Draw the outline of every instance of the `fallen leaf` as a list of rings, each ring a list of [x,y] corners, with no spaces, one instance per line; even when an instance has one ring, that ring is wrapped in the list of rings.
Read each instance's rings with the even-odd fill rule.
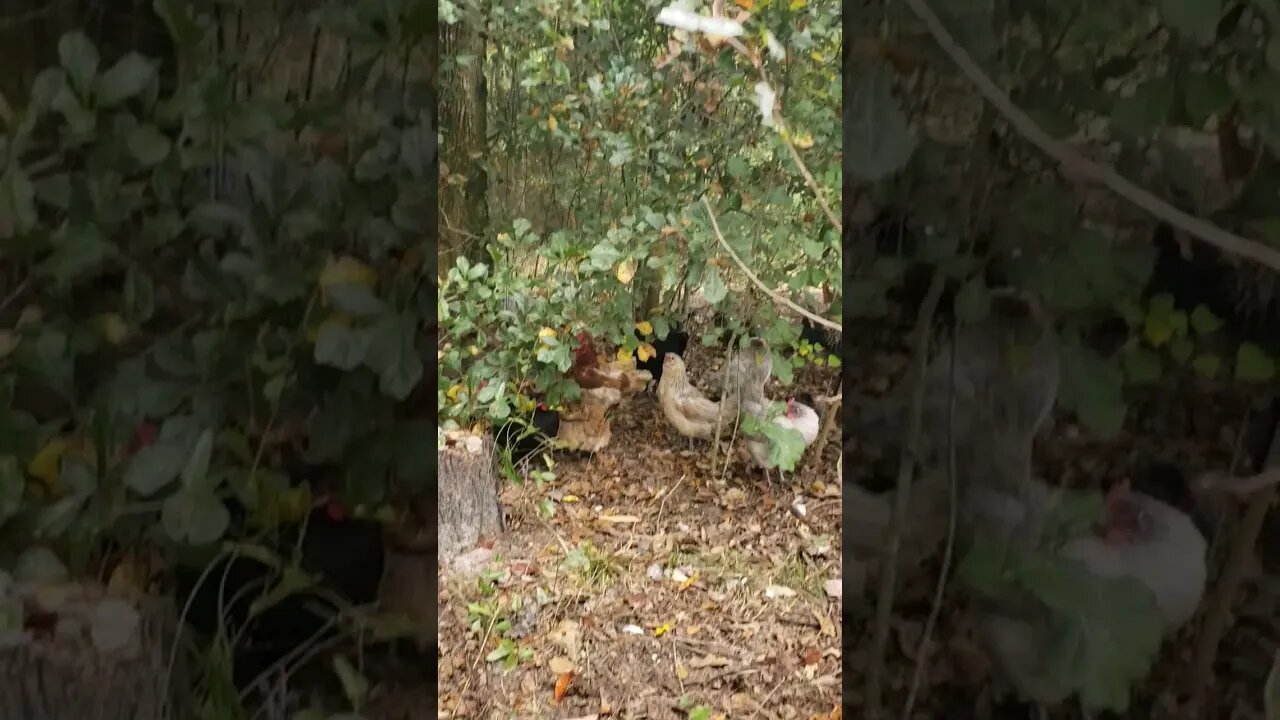
[[[659,637],[672,629],[671,623],[665,623],[655,628],[653,632],[655,637]]]
[[[554,699],[557,704],[561,702],[574,678],[574,672],[565,672],[560,675],[555,684],[554,693]]]
[[[567,656],[557,656],[549,661],[548,667],[555,675],[562,675],[573,672],[575,668],[574,664]]]
[[[685,590],[696,582],[699,576],[700,575],[696,572],[688,578],[679,584],[679,590]]]
[[[764,594],[766,598],[772,599],[779,598],[786,598],[795,597],[797,592],[787,587],[778,585],[770,585],[765,588]]]
[[[677,661],[675,670],[677,678],[681,681],[687,680],[689,675],[689,669],[682,663]]]
[[[601,515],[598,519],[605,522],[618,523],[635,523],[640,522],[640,518],[633,515]]]
[[[842,595],[843,583],[842,578],[837,577],[824,582],[824,592],[830,597],[836,599],[841,599]]]
[[[808,647],[799,654],[804,665],[814,665],[821,661],[822,653],[818,648],[812,647]]]
[[[710,667],[724,667],[730,665],[730,660],[720,656],[712,655],[708,655],[700,658],[692,658],[689,663],[693,668],[698,669]]]

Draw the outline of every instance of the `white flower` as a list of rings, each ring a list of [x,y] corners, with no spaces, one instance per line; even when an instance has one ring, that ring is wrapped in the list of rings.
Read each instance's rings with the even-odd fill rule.
[[[776,61],[780,62],[786,60],[786,52],[785,48],[774,34],[770,30],[766,30],[765,35],[767,48],[770,56]]]
[[[689,9],[685,3],[678,2],[660,10],[656,22],[690,32],[698,32],[721,37],[736,37],[745,33],[741,23],[727,18],[703,16]]]
[[[770,128],[775,127],[774,116],[774,106],[776,98],[776,94],[768,84],[762,81],[754,86],[758,106],[762,116],[762,121],[765,126]]]

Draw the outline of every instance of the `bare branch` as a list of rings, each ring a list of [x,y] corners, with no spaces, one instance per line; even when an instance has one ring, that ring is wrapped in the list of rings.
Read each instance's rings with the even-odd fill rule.
[[[932,36],[988,101],[992,103],[1025,138],[1070,171],[1105,186],[1113,192],[1156,217],[1223,251],[1251,260],[1280,271],[1280,251],[1226,231],[1211,223],[1181,211],[1121,176],[1111,168],[1082,157],[1038,127],[1034,120],[1014,104],[1011,98],[989,77],[954,39],[925,0],[905,0],[913,11],[928,28]]]

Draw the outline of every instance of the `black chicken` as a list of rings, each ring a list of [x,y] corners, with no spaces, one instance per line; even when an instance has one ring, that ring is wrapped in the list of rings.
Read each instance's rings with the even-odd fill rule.
[[[512,464],[517,464],[541,448],[552,438],[556,437],[559,430],[560,418],[559,413],[548,408],[545,403],[539,402],[532,416],[528,421],[509,419],[494,426],[494,436],[499,450],[509,450]]]
[[[346,517],[341,505],[323,495],[307,516],[306,525],[281,528],[278,541],[269,544],[286,567],[296,547],[301,569],[315,578],[315,584],[290,594],[280,591],[261,603],[266,606],[251,618],[251,605],[281,585],[281,573],[257,559],[242,554],[222,559],[208,569],[179,564],[176,573],[177,597],[180,609],[190,603],[184,620],[197,632],[211,636],[223,629],[232,641],[232,679],[238,688],[246,689],[265,672],[306,652],[307,647],[333,638],[340,631],[335,616],[344,607],[376,603],[385,561],[382,528],[374,521]],[[243,519],[244,508],[232,506],[233,518]]]
[[[637,368],[652,373],[655,388],[657,382],[661,380],[664,358],[667,353],[673,353],[682,357],[688,345],[689,339],[688,333],[676,326],[669,331],[665,338],[655,338],[652,343],[656,352],[652,357],[646,360],[637,360]],[[636,330],[636,337],[642,340],[644,339],[640,332]]]

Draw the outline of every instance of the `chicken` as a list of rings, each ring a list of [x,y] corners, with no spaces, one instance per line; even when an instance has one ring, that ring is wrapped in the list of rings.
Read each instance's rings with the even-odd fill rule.
[[[644,388],[653,378],[652,374],[646,371],[634,369],[634,364],[628,369],[625,365],[609,364],[602,364],[594,348],[592,340],[588,333],[584,332],[578,335],[579,346],[575,351],[574,364],[569,373],[570,377],[584,390],[606,387],[615,388],[628,396]]]
[[[721,417],[720,404],[710,400],[700,391],[689,383],[685,366],[679,355],[670,352],[665,354],[662,375],[658,385],[659,400],[664,415],[680,434],[690,438],[708,439],[714,436]]]
[[[655,355],[638,363],[639,368],[650,373],[653,379],[660,381],[663,374],[666,353],[673,353],[677,355],[683,355],[689,342],[689,333],[677,327],[672,328],[664,338],[655,338],[651,343],[655,350]],[[638,328],[635,332],[638,339],[644,339]]]
[[[1078,562],[1092,574],[1105,579],[1134,579],[1150,592],[1163,621],[1166,634],[1186,623],[1196,612],[1204,591],[1207,575],[1205,538],[1185,513],[1160,500],[1121,484],[1107,494],[1104,527],[1068,540],[1060,548],[1060,556]],[[1056,680],[1045,663],[1052,619],[1046,607],[1026,603],[1024,598],[1010,598],[1008,602],[989,602],[979,624],[980,633],[1001,672],[1024,698],[1046,705],[1063,701],[1071,691]],[[1054,491],[1040,481],[1031,481],[1021,499],[975,487],[965,503],[966,522],[978,522],[1005,533],[1035,533],[1048,512]]]
[[[820,426],[819,417],[813,408],[789,398],[784,413],[770,419],[776,425],[798,431],[806,448],[816,440]],[[769,458],[769,439],[762,435],[753,433],[745,436],[745,445],[751,457],[765,472],[766,481],[771,481],[768,470],[776,466]],[[764,419],[767,403],[748,402],[744,402],[743,409],[759,419]],[[785,481],[780,467],[778,476]]]
[[[317,496],[305,522],[289,522],[281,527],[278,540],[264,540],[269,546],[249,546],[256,550],[215,557],[208,569],[181,564],[175,569],[178,607],[186,607],[184,621],[201,634],[227,633],[232,642],[233,680],[243,690],[263,672],[317,642],[328,642],[341,631],[329,621],[343,607],[367,605],[376,602],[384,567],[385,554],[381,524],[372,520],[347,517],[342,505],[330,497],[325,483],[312,481]],[[296,553],[302,570],[315,576],[317,587],[301,587],[265,562],[272,553],[288,567],[290,556]],[[228,508],[235,523],[247,520],[248,510],[232,499]],[[251,606],[260,601],[265,606],[257,610]]]
[[[595,453],[607,446],[611,438],[611,431],[608,419],[608,410],[621,401],[621,391],[612,387],[599,387],[583,390],[578,401],[572,404],[561,413],[557,438],[561,446],[567,449]]]
[[[543,447],[549,438],[557,437],[560,420],[559,414],[549,409],[545,403],[539,402],[536,406],[531,421],[510,419],[495,426],[493,432],[497,448],[510,451],[511,462],[516,465]]]
[[[723,412],[727,415],[735,414],[740,405],[750,403],[761,405],[765,402],[764,389],[772,372],[772,355],[763,339],[759,338],[752,338],[748,348],[734,353],[719,377],[724,393],[721,399]]]

